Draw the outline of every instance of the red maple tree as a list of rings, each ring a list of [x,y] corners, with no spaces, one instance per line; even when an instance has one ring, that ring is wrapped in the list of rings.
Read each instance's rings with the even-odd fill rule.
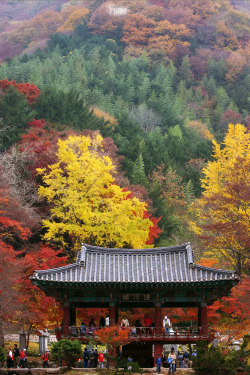
[[[21,83],[19,84],[14,81],[11,82],[5,79],[0,81],[0,89],[4,94],[10,85],[11,86],[16,87],[18,91],[26,97],[30,105],[34,104],[38,98],[40,94],[40,90],[34,84],[26,83]]]

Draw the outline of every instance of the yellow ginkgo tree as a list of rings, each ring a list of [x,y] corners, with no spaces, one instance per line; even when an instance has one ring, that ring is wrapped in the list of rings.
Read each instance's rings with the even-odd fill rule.
[[[203,240],[207,250],[221,261],[225,261],[235,268],[239,275],[248,267],[250,250],[250,135],[247,130],[243,125],[239,124],[234,125],[230,124],[223,143],[220,145],[213,140],[214,150],[213,154],[214,160],[207,163],[203,170],[202,186],[204,190],[201,198],[196,200],[191,207],[191,212],[195,215],[195,220],[191,222],[191,227],[195,231],[199,238]]]
[[[74,255],[80,247],[81,242],[104,247],[119,247],[144,248],[146,244],[152,222],[144,215],[147,205],[136,198],[131,198],[130,193],[114,183],[114,166],[111,159],[105,155],[102,146],[103,139],[99,133],[91,138],[87,136],[71,136],[66,140],[58,140],[58,162],[44,169],[38,169],[38,173],[42,175],[43,185],[39,187],[39,195],[47,199],[50,206],[51,219],[42,221],[46,232],[43,238],[50,243],[64,248],[69,254]]]

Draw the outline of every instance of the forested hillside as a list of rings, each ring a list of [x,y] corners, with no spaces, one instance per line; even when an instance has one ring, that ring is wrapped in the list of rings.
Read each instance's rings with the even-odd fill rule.
[[[20,251],[24,260],[36,253],[33,267],[41,255],[53,259],[53,266],[61,265],[67,259],[50,255],[63,249],[71,261],[82,242],[113,247],[128,247],[165,246],[191,241],[195,250],[196,260],[208,265],[237,269],[239,274],[247,273],[249,265],[249,213],[250,131],[249,6],[248,1],[210,0],[116,0],[112,2],[100,0],[53,0],[49,1],[7,0],[0,3],[2,19],[0,34],[0,128],[1,153],[0,196],[3,208],[0,213],[1,239],[5,251]],[[243,307],[234,319],[242,325],[245,318]],[[45,305],[42,296],[33,291],[36,305]],[[53,302],[46,301],[48,309],[52,309]],[[31,270],[27,265],[25,275]],[[36,266],[44,267],[44,261]]]

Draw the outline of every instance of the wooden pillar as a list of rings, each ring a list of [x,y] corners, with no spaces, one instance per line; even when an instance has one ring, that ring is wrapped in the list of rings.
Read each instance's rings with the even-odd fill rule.
[[[114,302],[110,302],[109,307],[109,326],[113,326],[116,325],[116,307]]]
[[[162,327],[161,310],[161,304],[160,302],[156,302],[155,305],[155,332],[156,336],[159,335],[161,335],[162,331]],[[154,359],[154,366],[156,366],[156,359],[158,356],[159,353],[162,358],[163,344],[162,342],[155,342]]]
[[[76,307],[71,305],[70,306],[70,326],[75,325],[76,325]]]
[[[207,335],[207,303],[201,303],[201,307],[200,305],[199,309],[198,317],[200,321],[199,323],[201,328],[201,330],[202,335]]]
[[[63,334],[66,335],[69,333],[70,319],[70,304],[66,302],[66,303],[63,304]]]
[[[162,332],[162,327],[161,310],[161,304],[160,302],[156,302],[155,305],[155,331],[156,335],[160,335]]]
[[[162,358],[163,347],[163,343],[161,342],[155,342],[154,347],[155,348],[154,351],[154,366],[156,366],[156,360],[158,356],[159,353]]]
[[[201,313],[200,307],[199,305],[198,310],[198,325],[200,328],[201,324],[201,318],[200,311]]]

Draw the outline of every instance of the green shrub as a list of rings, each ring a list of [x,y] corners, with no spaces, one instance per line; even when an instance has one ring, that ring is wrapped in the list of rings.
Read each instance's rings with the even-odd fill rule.
[[[58,342],[52,343],[51,348],[51,353],[53,357],[53,360],[56,362],[60,365],[62,364],[62,361],[66,361],[65,362],[68,367],[75,367],[77,359],[78,358],[82,356],[82,351],[81,342],[77,340],[74,341],[66,339],[63,339]]]
[[[117,367],[116,365],[117,370],[121,368],[123,368],[122,374],[123,373],[142,373],[142,370],[139,365],[138,362],[130,362],[129,365],[126,358],[122,358],[117,360]],[[127,370],[128,366],[131,366],[132,368],[132,370]],[[119,373],[118,371],[117,373]]]
[[[197,352],[197,357],[193,357],[193,369],[195,370],[195,374],[210,375],[235,375],[237,367],[246,368],[246,358],[248,354],[243,346],[240,351],[231,350],[226,347],[220,347],[208,346],[207,342],[202,342],[197,344],[196,348]]]
[[[5,361],[6,360],[4,347],[0,347],[0,366],[4,366],[3,365]]]

